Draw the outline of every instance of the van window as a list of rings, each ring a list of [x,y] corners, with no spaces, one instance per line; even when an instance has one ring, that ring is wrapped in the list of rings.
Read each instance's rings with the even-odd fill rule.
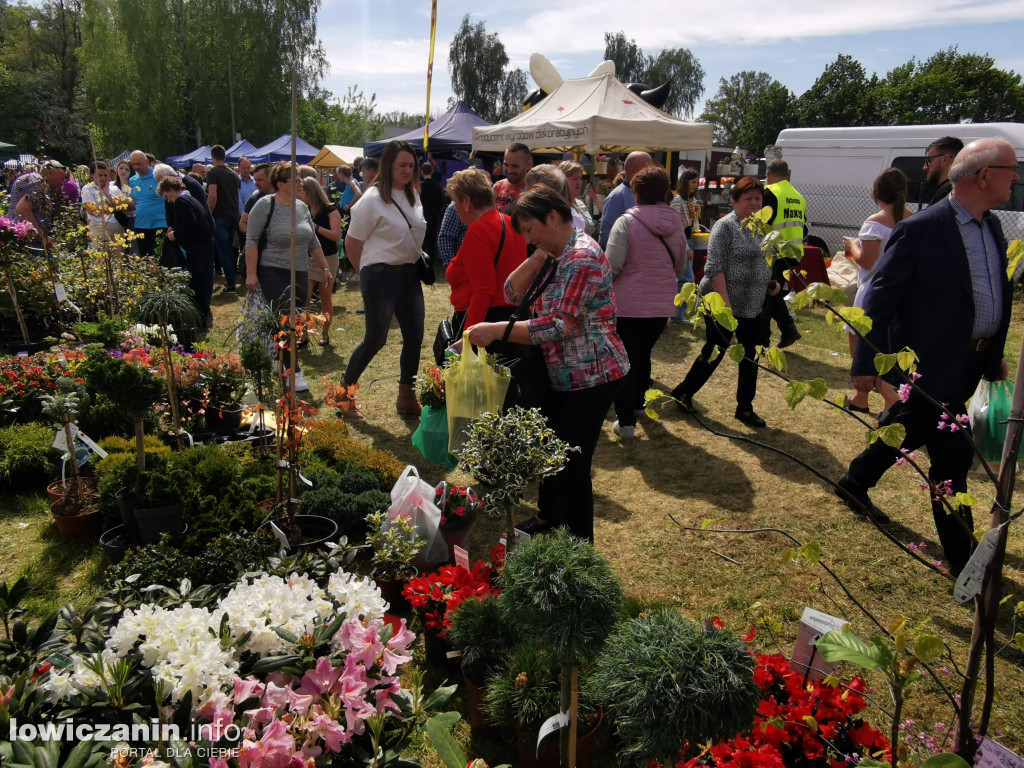
[[[1024,211],[1024,162],[1019,162],[1017,172],[1018,176],[1018,180],[1013,186],[1011,192],[1011,196],[1008,202],[996,210],[1019,211]]]
[[[924,158],[920,155],[902,156],[894,158],[890,167],[897,168],[905,173],[908,179],[908,203],[919,204],[930,199],[934,190],[931,185],[926,182],[926,173],[923,168]]]

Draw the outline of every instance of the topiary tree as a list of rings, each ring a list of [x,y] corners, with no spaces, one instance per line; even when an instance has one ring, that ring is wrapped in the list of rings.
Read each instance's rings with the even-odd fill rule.
[[[755,661],[745,644],[732,633],[715,627],[710,621],[701,626],[685,618],[672,608],[661,608],[622,623],[608,641],[598,661],[595,683],[598,696],[610,705],[622,747],[619,755],[636,764],[675,764],[686,744],[695,745],[719,736],[727,738],[750,729],[762,693],[753,680]]]
[[[501,576],[502,586],[501,602],[511,622],[518,627],[523,636],[533,638],[561,662],[561,710],[570,712],[569,728],[562,730],[562,764],[568,768],[574,766],[577,718],[576,697],[579,664],[595,657],[603,646],[619,615],[623,597],[621,584],[606,559],[587,541],[570,536],[563,528],[553,535],[535,538],[508,556]]]
[[[514,549],[515,535],[514,509],[522,504],[523,495],[528,485],[555,474],[563,468],[568,459],[568,451],[579,449],[558,438],[539,409],[526,409],[517,406],[503,414],[487,412],[470,423],[467,439],[458,454],[459,466],[470,473],[488,489],[481,497],[483,509],[492,515],[506,518],[507,551]]]
[[[145,417],[160,395],[161,383],[151,375],[147,369],[133,364],[122,358],[110,357],[104,350],[100,350],[98,359],[90,360],[87,369],[87,386],[106,397],[131,416],[135,427],[136,449],[136,462],[139,473],[145,471],[145,432],[144,423]]]

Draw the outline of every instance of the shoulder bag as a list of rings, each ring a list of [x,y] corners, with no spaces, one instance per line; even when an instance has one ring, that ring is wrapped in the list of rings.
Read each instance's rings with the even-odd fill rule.
[[[433,285],[437,279],[430,258],[427,253],[421,250],[420,257],[416,262],[417,275],[421,282],[426,285]],[[406,222],[411,232],[413,231],[408,218],[397,202],[392,201]]]
[[[276,202],[276,197],[271,195],[270,209],[265,224],[257,242],[257,271],[268,241],[268,231],[274,214]]]
[[[542,349],[537,345],[519,345],[522,353],[516,361],[508,363],[513,378],[505,400],[505,409],[517,406],[526,408],[541,407],[548,401],[551,392],[546,363]],[[509,319],[500,342],[507,344],[515,323],[521,319],[527,319],[530,306],[534,303],[553,280],[557,271],[557,263],[553,257],[548,256],[517,309]]]
[[[439,367],[444,365],[446,351],[461,337],[464,327],[454,328],[450,318],[445,318],[439,323],[433,345],[433,350],[436,362]],[[496,254],[493,261],[495,268],[500,259],[506,236],[506,227],[505,216],[499,213],[502,226],[502,230]]]

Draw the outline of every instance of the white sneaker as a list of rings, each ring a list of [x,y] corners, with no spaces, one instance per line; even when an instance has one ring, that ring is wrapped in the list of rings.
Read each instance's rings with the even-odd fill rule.
[[[620,426],[619,421],[616,420],[613,424],[613,432],[623,438],[633,438],[635,433],[635,426]]]
[[[309,386],[304,377],[301,371],[294,372],[295,390],[297,392],[305,392],[309,391]]]

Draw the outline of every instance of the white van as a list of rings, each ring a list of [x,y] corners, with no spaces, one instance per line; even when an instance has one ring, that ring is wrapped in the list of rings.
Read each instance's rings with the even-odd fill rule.
[[[925,181],[924,160],[928,144],[944,136],[955,136],[965,143],[982,138],[1003,138],[1015,146],[1020,176],[1024,177],[1024,123],[968,123],[964,124],[890,126],[836,128],[794,128],[781,131],[777,141],[792,172],[791,182],[804,196],[807,203],[809,233],[821,237],[828,243],[831,253],[841,249],[843,235],[856,235],[863,221],[878,209],[871,199],[871,187],[878,174],[893,166],[905,172],[910,182],[908,200],[912,208],[929,199],[933,191]],[[1011,199],[998,213],[1008,240],[1024,237],[1024,181],[1015,183]]]

